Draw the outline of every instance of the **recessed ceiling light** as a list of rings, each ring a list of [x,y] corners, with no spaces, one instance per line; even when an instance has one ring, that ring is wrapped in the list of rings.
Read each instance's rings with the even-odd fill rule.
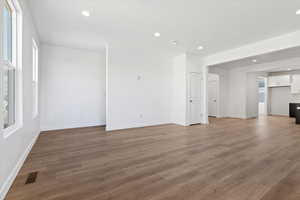
[[[289,68],[286,70],[290,71],[293,69]]]
[[[178,45],[178,41],[175,40],[173,41],[172,42],[173,45]]]
[[[155,37],[160,37],[162,35],[158,32],[157,32],[155,33],[154,34]]]
[[[86,17],[89,17],[90,16],[90,12],[86,10],[85,10],[81,12],[82,15]]]
[[[253,59],[252,62],[256,63],[258,61],[255,59]]]
[[[205,48],[202,46],[198,46],[197,49],[199,50],[203,50]]]
[[[300,15],[300,9],[296,11],[296,15]]]

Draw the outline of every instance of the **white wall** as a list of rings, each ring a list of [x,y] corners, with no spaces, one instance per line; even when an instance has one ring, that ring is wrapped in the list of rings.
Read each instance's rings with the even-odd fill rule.
[[[250,58],[259,55],[261,55],[277,51],[299,46],[300,44],[300,31],[296,31],[291,33],[268,39],[247,45],[237,48],[228,50],[211,55],[204,58],[204,63],[206,66],[210,66],[228,62],[245,58]],[[230,104],[228,111],[228,115],[234,117],[242,118],[246,117],[246,109],[244,95],[245,91],[244,87],[238,87],[237,94],[234,94],[233,90],[229,90],[230,92],[228,99]],[[284,66],[287,67],[291,65],[281,65],[285,63],[287,64],[294,60],[298,60],[295,64],[299,62],[299,58],[284,61],[276,62],[273,66],[269,63],[254,65],[250,71],[264,71],[267,67],[267,69],[276,68],[276,65],[282,67]],[[236,77],[232,73],[231,76],[229,74],[229,81],[228,83],[229,87],[235,88],[234,83],[239,83],[244,84],[241,82],[246,80],[243,74],[242,77]],[[242,98],[239,104],[237,100]],[[234,100],[234,102],[230,102],[230,100]],[[234,107],[235,104],[238,107]],[[248,65],[244,67],[249,67]]]
[[[182,54],[173,58],[172,83],[173,88],[172,99],[171,118],[171,122],[177,124],[185,126],[191,125],[190,124],[191,107],[189,102],[190,98],[190,73],[201,73],[203,78],[203,65],[201,57],[193,55],[187,54]],[[198,114],[201,115],[201,123],[207,123],[206,118],[205,120],[204,115],[206,103],[204,100],[201,103],[201,113]],[[205,96],[204,91],[204,79],[199,86],[202,92],[201,96],[203,97]]]
[[[220,101],[222,102],[220,105],[221,116],[224,117],[241,118],[243,119],[257,117],[258,115],[258,98],[257,73],[248,73],[239,69],[231,69],[226,72],[222,72],[220,69],[218,70],[215,69],[210,71],[219,72],[220,76],[220,83],[221,87],[220,92]]]
[[[240,118],[244,119],[258,117],[258,85],[257,80],[258,76],[265,76],[267,73],[259,72],[253,72],[249,73],[245,68],[239,68],[235,69],[229,69],[227,73],[228,77],[225,76],[225,81],[227,78],[228,84],[227,89],[223,88],[229,94],[222,96],[225,100],[226,104],[227,105],[221,104],[221,110],[224,110],[227,106],[227,117]]]
[[[258,117],[259,114],[258,113],[259,108],[258,107],[259,103],[258,96],[258,78],[256,73],[248,73],[247,76],[247,93],[246,91],[247,99],[247,113],[246,118],[253,118]]]
[[[16,132],[11,135],[7,138],[3,138],[3,133],[0,132],[0,199],[3,199],[5,195],[13,181],[17,173],[35,141],[40,132],[39,125],[40,118],[38,117],[34,119],[32,117],[33,107],[32,98],[33,94],[32,85],[32,37],[38,42],[39,40],[28,9],[26,1],[20,0],[21,5],[23,9],[23,60],[22,64],[23,74],[23,127]],[[3,11],[3,2],[5,1],[0,1],[0,10]],[[2,13],[0,16],[0,27],[2,27],[2,17]],[[2,46],[1,41],[0,39],[0,46]]]
[[[258,97],[257,84],[256,79],[257,75],[256,73],[250,74],[243,70],[239,69],[228,69],[228,70],[218,67],[210,67],[209,72],[212,73],[218,74],[220,78],[220,93],[219,95],[220,99],[220,103],[219,107],[220,117],[244,118],[250,118],[258,116]]]
[[[289,114],[289,101],[290,87],[276,87],[272,88],[269,88],[269,95],[270,99],[269,102],[270,114],[273,115],[279,115],[288,116]]]
[[[209,67],[209,73],[215,73],[220,75],[220,98],[221,102],[220,109],[223,117],[246,118],[256,117],[259,114],[256,114],[257,109],[256,100],[257,100],[256,85],[257,85],[255,77],[268,75],[267,71],[275,70],[279,68],[282,69],[285,67],[287,68],[291,66],[300,66],[300,58],[291,58],[293,59],[288,59],[274,62],[258,64],[246,66],[242,66],[238,68],[229,68],[227,69],[221,66],[215,67]],[[289,102],[300,102],[300,95],[293,95],[291,94],[288,96]],[[295,74],[299,73],[299,71],[292,71],[287,74]],[[249,76],[248,77],[249,73],[256,74],[252,76],[254,77]],[[279,75],[283,73],[271,73]],[[223,90],[225,93],[221,94]]]
[[[201,86],[200,85],[202,99],[201,106],[201,114],[200,112],[201,118],[201,123],[203,124],[207,124],[208,122],[208,103],[207,99],[208,99],[207,91],[207,87],[206,87],[208,80],[208,72],[206,67],[203,63],[203,58],[199,56],[191,54],[187,54],[186,58],[187,68],[187,73],[186,77],[187,83],[187,98],[186,102],[187,106],[187,125],[191,124],[190,123],[190,113],[191,111],[189,99],[190,95],[190,87],[191,89],[190,82],[190,73],[201,73],[202,77]]]
[[[41,75],[42,87],[41,130],[50,130],[82,127],[104,125],[105,123],[105,97],[106,71],[105,51],[92,51],[62,47],[50,45],[42,45],[41,52]]]
[[[228,84],[229,80],[229,70],[224,69],[217,67],[210,67],[209,69],[209,73],[211,73],[219,75],[219,84],[218,107],[218,117],[228,117],[228,109],[227,111],[228,106],[228,102],[229,88]]]
[[[228,93],[229,91],[227,103],[228,101],[228,115],[229,117],[238,118],[247,118],[246,110],[247,100],[247,75],[246,73],[235,70],[230,70],[229,73],[229,88]]]
[[[187,89],[188,91],[187,84],[187,69],[186,54],[182,54],[178,56],[176,56],[173,60],[173,68],[172,72],[173,76],[173,81],[172,86],[173,84],[172,106],[171,117],[171,121],[176,124],[182,125],[184,126],[188,124],[187,117],[188,112],[187,109]]]
[[[208,110],[209,116],[213,116],[219,118],[220,118],[220,83],[219,76],[218,74],[210,73],[208,75]],[[216,102],[212,102],[215,100],[216,100]]]
[[[154,48],[136,48],[132,46],[128,47],[126,51],[121,47],[110,47],[108,49],[107,82],[107,130],[113,130],[171,123],[179,124],[184,126],[189,124],[189,110],[188,95],[189,73],[194,72],[203,73],[204,68],[202,58],[198,56],[183,54],[176,56],[165,54]],[[206,106],[208,101],[203,101],[203,112],[207,112]],[[204,113],[202,123],[207,123],[208,119]],[[206,93],[204,83],[201,90]]]
[[[170,115],[172,102],[171,98],[172,92],[172,57],[161,53],[158,49],[144,48],[110,46],[108,51],[107,82],[107,130],[112,130],[146,126],[170,123],[171,122]]]

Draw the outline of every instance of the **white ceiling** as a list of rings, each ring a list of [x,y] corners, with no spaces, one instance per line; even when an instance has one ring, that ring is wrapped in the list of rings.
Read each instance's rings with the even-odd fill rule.
[[[83,48],[98,49],[104,48],[105,40],[108,44],[129,45],[138,46],[147,48],[152,46],[160,48],[165,50],[177,52],[185,51],[195,53],[198,45],[206,47],[200,54],[207,55],[283,34],[300,29],[300,17],[295,14],[300,7],[300,0],[29,0],[35,21],[42,41],[44,42]],[[87,18],[81,15],[81,10],[90,10],[91,16]],[[161,33],[161,38],[154,38],[153,33],[157,31]],[[176,46],[171,44],[171,40],[177,40],[180,44]]]
[[[220,67],[226,69],[232,69],[241,67],[259,65],[263,64],[268,63],[290,59],[300,57],[300,47],[294,47],[296,48],[291,48],[273,52],[265,54],[257,55],[259,56],[245,58],[224,63],[218,64],[211,67]],[[297,68],[297,70],[300,66],[281,66],[283,67],[279,70],[290,68]],[[256,62],[252,61],[256,60]]]
[[[265,72],[280,72],[294,70],[298,70],[300,69],[300,65],[299,61],[300,57],[300,47],[293,47],[295,48],[291,48],[260,55],[254,57],[250,57],[219,64],[211,66],[209,67],[215,68],[228,69],[226,70],[241,68],[245,68],[249,69],[250,72],[253,68],[253,70],[257,70],[256,66],[260,66],[261,67],[260,72],[264,71]],[[270,66],[267,70],[262,66]],[[256,60],[256,62],[252,61]]]

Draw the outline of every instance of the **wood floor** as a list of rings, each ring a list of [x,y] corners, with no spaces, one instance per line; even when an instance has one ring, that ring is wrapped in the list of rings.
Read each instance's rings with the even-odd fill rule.
[[[188,127],[182,127],[174,125],[167,125],[106,133],[101,127],[49,132],[41,134],[29,157],[24,165],[7,196],[7,200],[300,200],[300,126],[295,124],[293,119],[282,117],[266,117],[258,120],[218,119],[212,119],[212,124],[207,126],[199,125]],[[34,183],[24,185],[28,176],[31,172],[37,172],[37,177]]]

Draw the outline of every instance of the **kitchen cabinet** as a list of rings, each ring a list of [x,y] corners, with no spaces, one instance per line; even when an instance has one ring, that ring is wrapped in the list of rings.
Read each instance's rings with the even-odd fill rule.
[[[268,79],[268,87],[286,87],[291,85],[290,76],[291,75],[280,75],[276,76],[269,76]]]
[[[300,94],[300,74],[296,74],[298,75],[293,75],[292,78],[291,89],[291,93],[294,94]]]

